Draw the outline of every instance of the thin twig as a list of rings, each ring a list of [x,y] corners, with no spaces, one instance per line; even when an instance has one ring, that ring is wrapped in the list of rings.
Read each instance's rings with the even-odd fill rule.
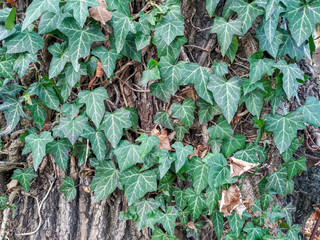
[[[193,18],[196,12],[194,12],[191,17],[190,22],[192,27],[196,29],[196,30],[201,32],[204,31],[210,30],[212,27],[212,26],[205,28],[202,29],[202,28],[195,26],[193,22]]]

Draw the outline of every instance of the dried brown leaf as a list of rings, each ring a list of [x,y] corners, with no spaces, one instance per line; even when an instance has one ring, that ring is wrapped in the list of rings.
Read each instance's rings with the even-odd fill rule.
[[[193,229],[197,234],[197,229],[194,222],[193,221],[189,221],[186,226],[191,229]]]
[[[7,187],[8,192],[12,192],[18,185],[18,180],[12,180],[6,185]]]
[[[230,160],[230,171],[231,177],[240,176],[244,173],[255,167],[259,165],[259,164],[250,163],[237,158],[231,157]]]
[[[97,7],[93,7],[89,9],[90,16],[96,20],[101,22],[103,24],[107,24],[105,23],[112,19],[112,13],[108,11],[107,7],[106,2],[105,0],[97,0],[100,4],[101,5]]]
[[[93,84],[97,77],[102,77],[104,73],[104,70],[103,70],[101,62],[97,61],[96,63],[97,63],[95,75],[89,83],[88,88],[92,87]]]
[[[150,135],[153,135],[158,137],[160,144],[158,147],[158,148],[163,149],[165,149],[169,151],[172,150],[170,143],[170,141],[167,132],[164,128],[161,128],[160,131],[156,128],[158,127],[154,127]]]
[[[246,208],[242,201],[242,198],[240,190],[237,185],[232,185],[229,189],[225,190],[223,190],[221,199],[219,202],[219,206],[220,212],[224,213],[224,217],[232,215],[232,211],[235,210],[240,217],[241,219],[243,213],[246,209]]]

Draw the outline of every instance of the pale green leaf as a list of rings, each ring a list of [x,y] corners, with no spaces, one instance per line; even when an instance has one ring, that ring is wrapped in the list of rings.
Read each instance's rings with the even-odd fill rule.
[[[210,212],[214,212],[218,206],[219,202],[220,199],[221,201],[221,193],[220,193],[218,188],[213,188],[212,190],[209,186],[206,190],[206,195],[207,205]]]
[[[105,159],[107,147],[106,142],[106,138],[104,134],[101,130],[96,131],[90,126],[88,126],[84,128],[83,133],[81,133],[81,136],[86,138],[89,139],[90,142],[92,147],[92,150],[95,155],[97,159],[101,161]]]
[[[183,140],[185,134],[188,133],[189,133],[189,127],[182,125],[178,124],[174,124],[173,130],[176,132],[176,137],[178,141],[182,141],[182,138]]]
[[[159,140],[157,136],[149,136],[145,133],[141,133],[141,134],[136,140],[137,142],[141,142],[140,149],[140,157],[143,158],[149,153],[150,153],[152,149],[156,146],[160,145],[160,144]]]
[[[178,187],[175,186],[173,192],[173,196],[175,197],[175,201],[177,205],[177,206],[181,212],[187,205],[187,201],[184,198],[184,190],[182,190]]]
[[[213,225],[215,233],[219,240],[222,236],[223,232],[223,222],[224,224],[223,218],[223,214],[217,210],[216,211],[212,213],[211,217],[211,221]]]
[[[272,57],[277,58],[278,53],[280,45],[283,43],[283,35],[280,31],[276,31],[273,39],[270,43],[265,33],[261,30],[257,30],[257,32],[256,36],[259,41],[259,46],[260,50],[265,51],[267,51]]]
[[[40,34],[48,33],[53,31],[57,29],[57,28],[68,14],[65,14],[60,11],[56,13],[52,12],[46,12],[43,14],[39,23],[38,32]]]
[[[28,168],[24,170],[18,169],[14,170],[14,172],[11,178],[12,179],[18,180],[19,182],[28,194],[30,187],[31,183],[31,179],[38,177],[38,175],[30,168]]]
[[[199,108],[198,112],[199,120],[200,124],[204,124],[210,121],[214,118],[214,116],[222,114],[221,113],[221,111],[218,105],[214,102],[213,105],[208,103],[202,99],[199,99],[196,104]]]
[[[275,64],[273,60],[272,59],[264,58],[263,57],[263,53],[260,51],[253,53],[248,59],[250,63],[250,75],[249,73],[251,83],[254,83],[260,80],[264,74],[271,75],[272,75],[274,71],[273,66]]]
[[[72,177],[68,176],[68,177],[62,179],[62,183],[63,185],[59,188],[60,192],[64,193],[66,198],[67,202],[70,202],[76,197],[77,191],[75,187],[74,180],[73,181]]]
[[[209,14],[210,18],[212,17],[220,0],[206,0],[206,8]]]
[[[169,170],[174,159],[170,155],[167,149],[161,149],[157,154],[159,158],[159,169],[160,179],[162,179],[168,171]]]
[[[155,60],[154,59],[150,59],[148,63],[148,69],[144,71],[143,71],[142,75],[141,84],[142,86],[146,86],[149,81],[152,81],[157,80],[161,78],[160,75],[159,69],[158,67],[159,63]]]
[[[52,55],[53,56],[51,60],[49,71],[49,77],[51,78],[55,77],[59,74],[61,73],[61,72],[64,68],[67,62],[71,61],[71,60],[68,54],[67,44],[65,43],[60,44],[56,43],[47,48]]]
[[[172,104],[170,108],[170,109],[172,112],[172,117],[177,118],[181,121],[180,122],[188,127],[191,127],[193,123],[194,119],[195,104],[193,100],[190,98],[188,98],[184,100],[184,101],[181,105],[179,104]]]
[[[82,115],[79,116],[73,119],[71,119],[67,117],[61,117],[60,119],[60,123],[59,127],[62,132],[64,133],[64,137],[68,138],[71,144],[74,145],[74,143],[78,140],[79,136],[83,133],[83,131],[86,127],[88,123],[88,118]]]
[[[163,110],[162,110],[158,112],[157,111],[154,121],[154,123],[158,123],[159,124],[166,128],[171,129],[173,129],[173,123],[171,119],[170,118],[169,113]]]
[[[206,199],[203,193],[196,193],[194,189],[190,188],[188,188],[184,190],[184,192],[183,197],[185,201],[187,201],[192,221],[196,221],[202,213],[206,208],[207,207],[206,203]]]
[[[155,96],[160,99],[166,102],[170,102],[170,99],[172,95],[170,92],[171,91],[168,85],[161,81],[160,83],[156,82],[152,83],[149,88],[150,90],[151,96]]]
[[[26,108],[30,110],[32,115],[32,118],[34,119],[36,126],[40,129],[38,130],[42,130],[43,126],[45,122],[45,110],[39,102],[34,99],[32,99],[32,105],[26,105]]]
[[[147,199],[143,199],[133,205],[135,206],[137,210],[138,218],[136,221],[137,226],[139,231],[144,227],[146,226],[152,229],[154,229],[154,225],[156,221],[155,216],[155,215],[157,211],[160,206],[160,203],[155,200],[156,199],[151,198]]]
[[[229,139],[224,140],[221,146],[221,152],[226,158],[230,157],[233,153],[239,149],[243,149],[245,146],[246,137],[245,136],[240,134],[236,134]]]
[[[284,166],[280,166],[280,167],[276,172],[272,172],[270,176],[267,177],[268,182],[266,186],[266,189],[273,190],[277,192],[279,194],[284,197],[286,194],[286,184],[287,172],[287,168]]]
[[[176,240],[178,239],[174,236],[169,235],[166,233],[164,233],[161,229],[157,228],[155,228],[154,232],[153,230],[152,238],[150,239],[155,240]]]
[[[129,4],[130,0],[106,0],[108,10],[112,11],[113,10],[118,10],[116,11],[121,12],[127,15],[129,15]]]
[[[250,240],[259,240],[261,239],[263,235],[262,230],[260,227],[255,227],[252,222],[248,222],[244,228],[243,230],[247,233],[247,238],[245,239]]]
[[[218,123],[215,125],[214,125],[208,129],[208,133],[211,139],[219,139],[223,140],[225,139],[229,139],[232,134],[233,136],[233,130],[231,126],[223,116],[221,116],[220,118],[219,116]]]
[[[159,212],[156,217],[158,223],[161,223],[163,227],[168,233],[168,234],[172,235],[174,234],[175,226],[175,222],[176,220],[179,216],[179,212],[172,206],[171,206],[166,209],[166,213]]]
[[[43,48],[44,46],[44,42],[40,35],[34,32],[20,32],[13,35],[6,39],[6,43],[5,45],[7,49],[7,53],[17,53],[28,52],[32,54],[36,54],[38,50]]]
[[[242,82],[240,78],[238,77],[234,77],[227,81],[223,78],[215,75],[210,76],[210,81],[208,85],[208,89],[212,92],[216,103],[217,103],[226,119],[229,123],[230,123],[234,115],[237,110],[239,101],[241,96],[241,86]]]
[[[289,180],[293,178],[299,171],[303,170],[307,170],[306,162],[306,158],[302,157],[298,159],[293,158],[292,157],[290,161],[286,162],[286,166],[288,171],[288,178]]]
[[[192,184],[196,193],[200,193],[207,187],[208,183],[208,174],[209,166],[202,161],[201,160],[199,157],[193,156],[187,163],[187,171],[186,171],[192,178]]]
[[[263,90],[259,89],[255,89],[244,96],[244,99],[246,107],[253,116],[257,116],[259,117],[263,106],[265,93]]]
[[[81,107],[84,105],[82,104],[74,104],[67,103],[63,104],[63,105],[61,109],[61,113],[65,116],[67,116],[71,118],[72,119],[78,115]]]
[[[28,135],[25,139],[27,145],[28,144],[30,146],[32,153],[32,157],[33,161],[34,169],[37,170],[43,159],[46,153],[46,145],[54,140],[49,132],[45,131],[43,133],[42,131],[39,135],[33,134]]]
[[[304,105],[305,106],[301,106],[298,111],[301,111],[303,115],[303,120],[311,125],[318,127],[320,127],[320,110],[319,112],[320,107],[320,103],[315,97],[311,96],[309,97],[308,97]]]
[[[238,37],[233,36],[231,43],[227,51],[226,50],[226,55],[229,59],[232,64],[236,56],[236,54],[238,50],[239,44],[237,38]]]
[[[140,157],[140,146],[133,144],[126,140],[122,140],[119,144],[115,150],[114,153],[116,155],[120,170],[123,171],[133,166],[138,163],[143,163],[142,159]]]
[[[37,62],[37,55],[32,54],[28,53],[21,53],[17,58],[14,63],[13,68],[16,72],[17,71],[19,77],[22,78],[27,72],[29,68],[30,63]]]
[[[176,172],[180,172],[179,171],[184,165],[188,158],[187,158],[188,156],[193,154],[193,148],[191,145],[183,146],[184,145],[180,142],[175,142],[172,146],[176,151],[177,159],[175,162],[175,168]]]
[[[6,55],[2,55],[1,57],[0,55],[0,77],[8,78],[10,79],[14,79],[14,73],[13,69],[14,59],[10,56]]]
[[[61,168],[64,172],[66,172],[69,158],[69,151],[72,146],[69,141],[68,139],[64,138],[57,141],[55,141],[55,140],[47,144],[46,149],[47,153],[50,153],[52,156],[54,160]]]
[[[212,66],[213,71],[214,69],[214,74],[218,76],[222,76],[221,77],[229,73],[228,68],[228,66],[226,62],[219,62],[216,60],[214,60],[214,62]]]
[[[235,212],[237,211],[233,211],[232,215],[231,216],[227,216],[228,222],[232,230],[236,235],[237,236],[239,236],[244,224],[244,219],[239,217],[239,215]]]
[[[118,54],[114,48],[112,48],[109,50],[106,48],[102,46],[99,46],[92,51],[92,54],[96,56],[100,59],[102,66],[102,67],[108,78],[110,78],[114,71],[116,67],[116,62],[121,56],[121,54]]]

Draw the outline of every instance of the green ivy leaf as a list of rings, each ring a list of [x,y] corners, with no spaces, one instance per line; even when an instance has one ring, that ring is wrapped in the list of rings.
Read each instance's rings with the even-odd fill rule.
[[[109,98],[108,94],[105,88],[100,87],[98,88],[97,88],[92,91],[84,90],[80,91],[79,96],[78,94],[79,99],[79,103],[83,103],[86,104],[86,113],[88,116],[93,122],[98,129],[105,112],[105,109],[104,100]]]
[[[182,141],[184,137],[185,134],[188,133],[189,133],[189,128],[187,126],[176,124],[174,124],[174,128],[173,128],[176,133],[176,137],[178,141]]]
[[[14,170],[14,172],[11,178],[12,179],[18,180],[19,182],[28,194],[30,188],[31,180],[32,179],[38,177],[38,175],[30,168],[28,168],[24,170],[18,169]]]
[[[298,159],[296,159],[292,158],[290,161],[286,162],[286,164],[288,172],[288,178],[289,180],[293,178],[299,171],[303,170],[307,170],[306,163],[306,158],[302,157]]]
[[[168,151],[169,150],[164,149],[160,149],[162,150],[158,152],[159,160],[159,167],[160,179],[162,179],[168,171],[169,170],[174,159],[170,155]]]
[[[129,15],[129,4],[130,0],[107,0],[107,7],[109,11],[117,10],[118,12],[122,12],[124,14]]]
[[[268,20],[271,16],[277,9],[279,5],[280,0],[262,0],[254,2],[261,7],[263,7],[265,10],[265,19]]]
[[[284,216],[288,225],[291,227],[293,222],[292,218],[293,212],[294,211],[297,209],[291,205],[293,204],[291,202],[290,204],[280,210],[284,213],[285,216]]]
[[[187,205],[187,201],[184,198],[184,190],[182,190],[178,187],[174,187],[173,194],[175,198],[175,203],[176,201],[177,206],[181,212]]]
[[[97,158],[97,159],[101,161],[105,159],[106,152],[107,148],[106,142],[106,138],[104,134],[101,130],[95,131],[96,130],[89,126],[85,127],[82,134],[81,132],[81,136],[86,138],[89,139],[89,140],[91,144],[93,153],[94,153]]]
[[[237,134],[230,138],[231,139],[224,140],[221,146],[221,152],[226,158],[230,157],[233,153],[239,149],[243,149],[245,146],[246,137],[244,135],[240,134]]]
[[[294,225],[289,229],[287,233],[287,237],[292,240],[298,240],[300,239],[299,234],[300,230],[300,226],[297,224]]]
[[[162,110],[158,112],[157,111],[154,121],[154,123],[158,123],[159,124],[166,128],[171,129],[173,129],[173,123],[171,119],[170,118],[169,113],[163,110]]]
[[[1,195],[0,198],[0,208],[4,207],[7,203],[9,200],[7,196],[5,195]]]
[[[188,127],[191,127],[193,123],[194,119],[195,104],[193,100],[190,98],[186,98],[182,104],[183,105],[177,104],[172,104],[170,108],[170,109],[172,112],[172,117],[177,118],[181,121],[180,122]]]
[[[213,93],[214,98],[216,102],[220,108],[227,121],[230,123],[238,107],[238,103],[240,99],[241,95],[241,88],[240,88],[242,83],[241,79],[238,77],[234,77],[227,81],[223,78],[215,75],[210,76],[210,81],[208,85],[208,89]]]
[[[188,188],[184,190],[184,192],[183,197],[186,202],[187,200],[189,211],[190,209],[190,213],[192,221],[196,221],[198,218],[202,213],[207,206],[206,204],[206,200],[205,196],[201,193],[196,193],[194,189],[190,188]]]
[[[217,124],[209,128],[208,131],[209,136],[214,139],[224,140],[225,139],[229,139],[232,134],[233,136],[233,130],[231,126],[223,116],[221,116],[220,118],[219,116],[218,122]]]
[[[274,140],[276,145],[280,152],[281,153],[282,153],[288,149],[292,141],[296,136],[298,130],[301,130],[305,128],[305,124],[302,120],[302,114],[301,114],[297,112],[293,112],[284,116],[277,114],[273,115],[269,114],[265,116],[266,122],[266,123],[265,127],[267,131],[272,131],[274,136]]]
[[[60,192],[64,193],[66,198],[67,202],[71,202],[76,196],[77,192],[75,187],[74,180],[73,181],[72,177],[68,176],[68,177],[62,179],[62,183],[64,184],[60,187]]]
[[[160,207],[160,203],[155,200],[155,199],[150,198],[148,199],[143,199],[133,205],[135,206],[137,210],[138,218],[136,221],[137,226],[139,231],[144,227],[147,226],[151,228],[153,230],[156,219],[153,217],[155,216],[157,212],[159,207]]]
[[[38,32],[39,34],[43,34],[51,32],[57,29],[57,28],[61,23],[63,21],[65,17],[70,16],[67,14],[65,14],[60,11],[56,12],[58,13],[49,12],[45,12],[41,17],[38,28]]]
[[[318,127],[320,127],[320,113],[319,111],[320,107],[320,103],[315,97],[311,96],[309,96],[306,101],[304,105],[304,106],[299,107],[298,111],[302,112],[303,116],[303,120],[311,125]]]
[[[265,34],[263,30],[259,29],[258,28],[256,35],[256,36],[259,41],[259,46],[260,50],[265,51],[267,51],[272,57],[277,58],[278,53],[280,45],[283,43],[283,35],[280,31],[276,31],[272,41],[270,42],[269,43],[268,37],[269,36]]]
[[[158,69],[159,64],[156,60],[152,59],[150,59],[148,63],[148,69],[144,71],[143,70],[141,82],[142,86],[146,86],[149,81],[157,80],[161,78],[160,76],[159,67]]]
[[[290,160],[293,154],[297,151],[301,144],[299,140],[300,139],[295,138],[292,142],[288,149],[284,152],[281,155],[284,161],[286,162]]]
[[[156,191],[157,189],[157,178],[156,174],[153,170],[145,171],[140,173],[138,168],[134,166],[134,167],[131,168],[122,173],[121,174],[120,178],[120,182],[125,185],[125,194],[127,198],[129,207],[131,205],[146,194],[146,193]]]
[[[79,143],[75,143],[74,146],[73,153],[72,151],[73,156],[77,156],[78,161],[78,165],[81,166],[85,161],[87,157],[87,156],[91,155],[91,150],[87,148],[87,144],[82,142],[77,142]]]
[[[221,111],[218,105],[214,102],[213,105],[208,103],[202,99],[199,99],[196,104],[199,108],[198,112],[199,120],[200,124],[204,124],[210,121],[214,118],[214,116],[222,114],[221,113]]]
[[[80,109],[83,105],[84,104],[72,104],[67,103],[63,104],[63,105],[61,109],[61,113],[65,116],[67,116],[71,118],[72,119],[76,117],[79,113]]]
[[[238,50],[239,44],[237,38],[238,37],[233,36],[231,43],[227,51],[226,50],[226,55],[229,59],[232,64],[236,56],[236,54]]]
[[[250,92],[246,95],[244,97],[245,104],[250,113],[255,116],[260,116],[261,111],[263,106],[265,93],[263,90],[259,89],[256,89]]]
[[[0,77],[6,77],[4,78],[14,79],[13,69],[14,59],[12,56],[8,55],[4,55],[0,56]]]
[[[155,230],[153,232],[152,236],[152,240],[176,240],[178,239],[174,236],[169,235],[166,233],[164,233],[161,229],[157,228],[155,228]]]
[[[32,154],[34,169],[37,170],[43,159],[46,153],[46,145],[54,140],[49,132],[45,131],[43,133],[42,131],[39,135],[33,134],[28,135],[25,139],[27,145],[28,144],[29,145],[32,151]]]
[[[320,16],[320,5],[318,1],[312,2],[305,2],[297,0],[288,3],[287,13],[285,15],[289,22],[289,28],[292,36],[299,46],[307,40],[313,32],[315,27],[315,24],[320,22],[319,20]]]
[[[284,166],[280,166],[280,167],[277,172],[273,172],[269,177],[267,177],[268,182],[266,186],[267,189],[272,189],[276,191],[279,194],[284,197],[286,194],[286,184],[287,172],[287,168]]]
[[[130,113],[128,110],[122,109],[118,109],[112,113],[108,112],[105,113],[103,120],[100,127],[105,133],[106,137],[115,149],[116,146],[119,142],[122,136],[124,127],[125,128],[130,128],[131,126]]]
[[[217,35],[218,41],[221,48],[221,53],[224,57],[232,41],[233,35],[235,34],[240,35],[242,34],[241,29],[241,22],[239,19],[226,21],[225,19],[220,17],[216,17],[215,19],[214,17],[214,23],[210,31],[210,33],[216,33]]]
[[[173,40],[178,36],[183,36],[184,34],[184,22],[180,9],[180,5],[172,5],[174,6],[170,6],[170,11],[163,17],[161,21],[157,23],[155,30],[159,33],[163,41],[168,45],[170,45]]]
[[[66,171],[69,158],[69,151],[72,146],[69,141],[68,139],[64,138],[58,141],[53,140],[53,141],[47,144],[46,148],[46,152],[51,154],[54,160],[61,168],[65,173]]]
[[[208,163],[210,167],[208,173],[208,179],[209,185],[212,189],[223,185],[232,183],[234,179],[230,177],[230,168],[227,164],[227,162],[223,155],[220,153],[216,154],[215,154],[208,159]]]
[[[170,102],[170,99],[172,95],[168,86],[163,82],[157,83],[159,82],[155,82],[151,84],[149,88],[150,88],[150,90],[151,96],[155,96],[162,100],[166,102]]]
[[[71,144],[74,145],[74,144],[78,139],[81,134],[86,127],[88,123],[88,118],[82,115],[79,116],[73,119],[71,119],[67,117],[61,117],[60,119],[60,123],[59,127],[62,132],[63,132],[64,136],[64,137],[68,138]]]
[[[141,133],[140,138],[139,136],[136,140],[137,142],[141,142],[140,149],[140,157],[143,158],[149,153],[150,153],[152,149],[156,146],[160,145],[160,144],[159,140],[157,136],[149,136],[145,133]]]
[[[260,152],[259,151],[259,146],[255,145],[254,145],[251,143],[249,143],[247,147],[243,150],[241,150],[235,153],[234,156],[235,158],[240,159],[247,162],[252,163],[258,163],[259,161],[259,159],[256,153]],[[263,162],[262,159],[261,162]]]
[[[132,126],[132,127],[137,133],[137,129],[139,118],[139,116],[137,111],[136,108],[132,107],[131,107],[127,106],[129,107],[124,108],[130,112],[130,119]]]
[[[179,217],[179,212],[172,206],[171,206],[167,208],[166,213],[159,212],[156,217],[158,223],[161,223],[163,227],[168,233],[168,234],[172,235],[174,234],[175,224],[176,219]]]
[[[98,46],[100,47],[95,48],[91,53],[100,59],[102,66],[102,67],[108,78],[110,78],[114,71],[116,67],[116,63],[117,59],[121,58],[121,54],[116,53],[116,49],[112,48],[109,50],[106,48],[102,46]]]
[[[207,187],[208,183],[208,174],[209,166],[202,161],[200,161],[202,160],[198,157],[193,156],[187,163],[187,172],[192,178],[192,184],[196,193],[200,193],[199,194]]]
[[[91,191],[95,191],[94,196],[94,202],[97,202],[102,200],[106,198],[115,190],[118,185],[119,177],[120,173],[119,172],[116,168],[114,163],[110,160],[106,161],[102,161],[94,168],[96,168],[96,172],[94,177],[90,186]]]
[[[216,60],[214,60],[214,62],[212,66],[213,71],[214,69],[214,74],[221,77],[224,76],[224,75],[229,73],[228,68],[228,66],[226,62],[219,62]]]
[[[223,231],[223,222],[224,224],[223,218],[223,214],[217,210],[216,211],[212,213],[211,220],[212,223],[215,231],[216,236],[220,239],[222,237]]]
[[[239,236],[244,224],[244,219],[239,217],[239,215],[234,211],[233,210],[232,216],[227,216],[228,222],[232,230],[236,235],[237,236]]]
[[[60,0],[35,0],[29,5],[27,9],[25,18],[23,22],[22,28],[22,32],[23,31],[31,24],[37,19],[45,12],[52,12],[57,14],[59,11],[59,4]]]
[[[34,119],[36,126],[40,129],[38,130],[42,130],[43,127],[45,122],[45,110],[39,102],[34,99],[32,99],[32,105],[26,105],[26,108],[30,110],[32,115],[32,118]]]
[[[1,9],[0,12],[0,22],[5,22],[6,19],[9,15],[11,11],[11,8],[6,7],[6,8]]]
[[[304,79],[304,74],[298,67],[295,63],[293,64],[288,64],[283,60],[279,60],[274,66],[282,71],[283,75],[283,88],[289,100],[292,96],[295,96],[297,95],[298,84],[297,79]]]
[[[219,202],[220,199],[221,201],[221,193],[220,193],[218,188],[213,188],[212,190],[209,186],[206,190],[206,195],[207,205],[210,212],[214,212],[218,206]]]
[[[230,6],[230,7],[233,11],[237,12],[238,16],[242,22],[242,33],[245,34],[253,24],[257,17],[263,14],[264,14],[264,12],[263,8],[259,7],[255,2],[249,3],[246,2],[242,0],[235,0]]]
[[[187,158],[188,156],[193,154],[193,148],[191,145],[183,146],[184,145],[180,142],[175,142],[172,146],[176,151],[177,159],[175,162],[175,168],[176,172],[180,172],[179,171],[184,165],[188,158]]]
[[[263,236],[262,229],[259,227],[254,227],[254,226],[252,222],[248,222],[244,228],[243,230],[247,233],[247,238],[245,239],[250,240],[257,240],[262,238]]]
[[[123,55],[131,59],[135,60],[139,62],[141,62],[142,52],[141,50],[137,50],[137,48],[135,42],[135,34],[131,32],[129,32],[126,38],[122,49],[121,52]]]
[[[79,24],[72,18],[65,18],[57,29],[68,37],[68,54],[70,58],[74,68],[77,73],[80,68],[80,64],[78,63],[78,59],[87,57],[90,53],[90,48],[92,43],[98,41],[105,41],[105,36],[101,32],[99,26],[90,25],[88,29],[81,28]],[[76,1],[74,0],[68,0],[71,1]],[[95,1],[97,0],[90,0]],[[78,1],[80,0],[75,0]]]
[[[18,76],[21,78],[27,73],[30,63],[37,62],[37,55],[35,55],[28,53],[20,53],[18,57],[14,63],[13,68],[16,72],[17,71]]]
[[[100,5],[98,1],[96,0],[66,0],[66,5],[64,6],[64,10],[65,12],[70,11],[72,11],[74,19],[78,22],[82,28],[86,20],[89,15],[88,7],[96,7]]]
[[[263,53],[260,51],[258,51],[251,55],[248,59],[250,63],[250,82],[251,84],[256,82],[260,80],[264,74],[272,75],[274,71],[273,67],[274,63],[275,62],[271,59],[265,58],[261,58],[263,57]]]
[[[220,0],[206,0],[206,8],[209,14],[210,18],[212,17]]]
[[[119,165],[120,170],[123,171],[133,166],[137,163],[143,163],[143,161],[140,157],[140,146],[133,144],[126,140],[122,140],[124,141],[120,141],[119,145],[117,147],[114,152],[117,158],[117,161]]]
[[[68,50],[66,42],[61,44],[56,43],[48,47],[49,52],[53,55],[50,65],[49,72],[49,78],[51,78],[55,77],[59,74],[61,73],[61,72],[64,68],[67,62],[71,61],[71,60],[68,54]]]

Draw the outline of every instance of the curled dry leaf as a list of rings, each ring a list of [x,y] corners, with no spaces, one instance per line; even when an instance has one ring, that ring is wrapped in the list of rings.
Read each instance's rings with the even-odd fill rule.
[[[18,180],[14,180],[16,179],[12,180],[6,185],[7,187],[8,192],[12,192],[18,185]]]
[[[240,176],[244,173],[255,167],[259,165],[260,164],[251,163],[244,161],[243,160],[232,157],[230,159],[230,173],[231,177]]]
[[[102,77],[104,73],[104,70],[103,70],[101,62],[97,61],[96,63],[97,63],[95,75],[89,83],[88,88],[92,87],[93,83],[97,77]]]
[[[193,221],[189,221],[186,226],[191,229],[193,229],[197,234],[197,229],[194,222]]]
[[[165,149],[169,151],[173,149],[171,148],[170,144],[170,141],[167,132],[164,128],[161,128],[160,131],[158,130],[156,126],[155,126],[151,132],[150,136],[151,135],[153,135],[158,137],[160,144],[158,147],[158,148],[163,149]]]
[[[225,190],[223,190],[221,199],[219,202],[219,206],[220,212],[224,213],[224,217],[232,215],[232,211],[235,210],[240,217],[241,219],[243,213],[246,209],[246,208],[242,201],[242,198],[240,190],[237,185],[232,185],[229,189]]]
[[[97,7],[93,7],[89,9],[90,16],[96,20],[101,22],[103,24],[107,24],[105,23],[112,19],[112,13],[108,11],[107,7],[106,2],[105,0],[97,0],[100,4],[101,5]]]

